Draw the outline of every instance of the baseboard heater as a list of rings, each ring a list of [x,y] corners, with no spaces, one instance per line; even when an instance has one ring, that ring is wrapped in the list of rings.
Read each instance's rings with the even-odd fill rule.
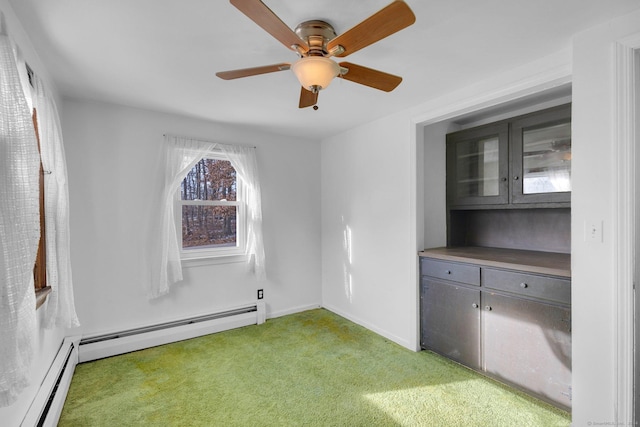
[[[199,316],[101,335],[83,338],[79,344],[78,359],[80,363],[161,345],[249,325],[263,323],[265,319],[265,304],[260,300],[257,304]]]
[[[78,345],[79,337],[75,338],[65,338],[31,405],[21,424],[22,427],[42,426],[47,427],[53,427],[57,425],[78,359]]]

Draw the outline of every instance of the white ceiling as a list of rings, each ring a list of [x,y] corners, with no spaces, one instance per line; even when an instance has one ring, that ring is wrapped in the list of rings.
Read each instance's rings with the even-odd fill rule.
[[[225,0],[9,0],[63,95],[103,101],[253,127],[277,133],[319,139],[403,109],[412,107],[497,73],[568,48],[575,33],[640,7],[639,0],[407,0],[417,19],[414,25],[348,57],[348,61],[401,76],[405,79],[395,91],[387,93],[338,79],[319,95],[319,110],[297,108],[300,87],[291,72],[287,71],[229,81],[218,79],[214,72],[291,61],[297,57]],[[322,19],[332,24],[339,35],[388,4],[391,0],[346,1],[342,0],[263,0],[267,6],[292,28],[304,20]]]

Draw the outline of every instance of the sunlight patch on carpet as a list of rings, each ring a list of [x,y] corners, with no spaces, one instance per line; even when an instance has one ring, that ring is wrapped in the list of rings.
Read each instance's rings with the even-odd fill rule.
[[[510,391],[501,390],[501,386],[490,387],[494,399],[489,406],[481,394],[487,393],[487,378],[458,381],[454,383],[423,386],[365,394],[363,398],[401,426],[432,425],[484,425],[488,420],[492,420],[492,426],[570,426],[570,420],[551,413],[526,411],[526,405],[530,404],[525,398],[518,402]]]

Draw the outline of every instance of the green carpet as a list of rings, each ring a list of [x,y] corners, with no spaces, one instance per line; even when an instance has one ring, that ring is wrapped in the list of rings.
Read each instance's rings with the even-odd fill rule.
[[[326,310],[318,309],[270,320],[260,326],[251,326],[83,364],[77,366],[60,420],[60,426],[509,426],[569,426],[569,414],[482,376],[430,352],[412,352]]]

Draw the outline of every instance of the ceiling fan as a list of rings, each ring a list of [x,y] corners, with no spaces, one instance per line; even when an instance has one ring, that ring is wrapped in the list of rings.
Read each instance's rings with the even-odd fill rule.
[[[282,63],[250,68],[226,71],[215,73],[218,77],[228,80],[292,69],[302,86],[298,108],[312,107],[317,110],[318,91],[327,88],[333,79],[338,76],[350,81],[388,92],[396,88],[403,81],[401,77],[347,62],[336,63],[331,57],[345,57],[407,27],[415,22],[415,16],[407,4],[402,0],[396,0],[344,33],[337,35],[329,23],[319,20],[302,21],[293,31],[260,0],[230,0],[230,3],[288,48],[296,52],[300,58],[292,63]]]

